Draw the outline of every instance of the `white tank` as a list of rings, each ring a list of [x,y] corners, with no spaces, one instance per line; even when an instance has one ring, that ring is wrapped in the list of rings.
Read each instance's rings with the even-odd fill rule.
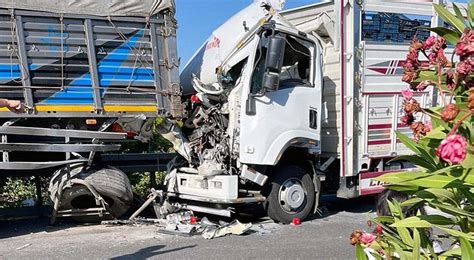
[[[192,83],[192,75],[195,74],[203,84],[209,85],[218,82],[216,71],[235,49],[238,44],[249,32],[254,27],[264,18],[270,16],[269,12],[263,5],[271,6],[275,10],[282,10],[285,0],[256,0],[247,7],[236,14],[214,31],[208,39],[193,56],[185,66],[180,76],[180,80],[183,90],[183,95],[188,95],[195,92]],[[283,19],[278,13],[273,13],[273,19]]]

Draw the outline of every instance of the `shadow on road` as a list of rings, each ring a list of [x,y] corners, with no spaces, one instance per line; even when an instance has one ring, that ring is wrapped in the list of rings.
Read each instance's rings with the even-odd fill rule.
[[[111,259],[115,260],[136,259],[146,259],[150,258],[154,256],[160,255],[172,252],[178,251],[189,248],[193,248],[197,245],[185,246],[167,250],[161,250],[166,246],[162,245],[154,245],[156,246],[151,246],[144,248],[141,249],[134,253],[129,254],[115,257],[111,258]]]
[[[72,227],[83,226],[86,224],[80,224],[68,219],[59,219],[57,224],[53,226],[49,226],[49,218],[44,217],[39,218],[16,220],[0,220],[0,239],[4,238],[8,238],[25,235],[33,233],[43,232],[52,233]],[[324,196],[321,200],[319,209],[319,213],[312,216],[307,220],[316,220],[332,216],[341,212],[362,213],[373,211],[375,203],[373,197],[364,197],[346,200],[337,198],[334,196]],[[255,205],[250,207],[240,208],[241,213],[231,218],[224,218],[216,216],[197,214],[200,218],[206,216],[211,220],[217,222],[221,220],[229,222],[236,218],[245,223],[251,222],[256,223],[263,221],[268,221],[268,218],[265,218],[265,213],[261,205]],[[159,250],[155,248],[154,251]]]
[[[52,226],[49,225],[49,217],[40,217],[36,218],[21,219],[9,220],[0,220],[0,239],[8,238],[30,234],[34,233],[43,232],[51,233],[62,230],[72,227],[78,226],[95,225],[93,224],[79,224],[70,220],[66,219],[62,219],[58,221],[56,225]]]

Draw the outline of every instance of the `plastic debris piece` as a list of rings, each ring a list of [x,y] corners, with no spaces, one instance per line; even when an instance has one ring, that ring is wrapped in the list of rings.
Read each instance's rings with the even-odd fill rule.
[[[15,249],[17,250],[21,250],[26,248],[32,245],[33,244],[30,243],[26,244]]]
[[[198,221],[198,218],[194,216],[192,216],[189,221],[189,224],[194,225],[196,225]]]
[[[252,225],[252,223],[243,224],[237,220],[233,220],[230,224],[216,228],[215,229],[211,228],[209,230],[205,230],[202,235],[205,239],[211,239],[219,237],[222,237],[231,234],[237,235],[241,235],[247,232],[251,229]]]
[[[166,216],[166,221],[167,219],[168,223],[188,223],[191,218],[192,216],[193,218],[193,212],[191,211],[181,211],[181,212],[170,214]]]

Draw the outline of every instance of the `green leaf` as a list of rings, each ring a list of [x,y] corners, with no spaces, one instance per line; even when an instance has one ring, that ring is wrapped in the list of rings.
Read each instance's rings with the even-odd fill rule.
[[[419,153],[420,152],[418,148],[416,143],[410,138],[402,133],[398,131],[396,131],[396,135],[397,137],[404,145],[415,153]]]
[[[436,4],[433,4],[434,8],[440,17],[446,22],[453,26],[458,32],[462,34],[465,28],[463,21],[461,21],[444,7],[440,5]]]
[[[451,258],[448,259],[452,259],[452,257],[459,257],[461,256],[461,248],[459,247],[454,247],[456,248],[452,248],[444,252],[439,256],[442,257],[451,257]]]
[[[461,188],[463,189],[458,189],[459,191],[463,193],[463,194],[472,206],[473,204],[474,206],[474,189],[469,189]]]
[[[395,227],[418,228],[429,228],[433,226],[431,225],[440,225],[442,226],[447,225],[451,225],[456,224],[450,219],[442,216],[436,215],[422,215],[418,216],[413,216],[396,222],[390,225],[390,226]]]
[[[465,22],[464,24],[465,19],[461,12],[459,8],[456,4],[453,3],[453,8],[457,18],[458,18],[458,20],[462,21],[465,26]]]
[[[407,180],[406,183],[408,185],[414,185],[427,188],[439,188],[437,189],[446,188],[462,188],[472,186],[470,187],[474,186],[474,185],[464,182],[461,180],[457,178],[451,176],[441,175],[429,175],[431,176],[426,176],[422,177],[412,180]]]
[[[398,201],[394,200],[393,201],[387,200],[387,203],[389,207],[391,213],[395,220],[395,222],[398,222],[396,221],[404,218],[403,212]]]
[[[466,9],[466,14],[467,12],[468,16],[471,26],[471,28],[474,27],[474,3],[469,3],[468,5],[468,9]]]
[[[433,201],[428,201],[428,204],[444,212],[452,215],[459,216],[474,217],[474,213],[469,212],[457,207],[449,205],[450,204],[441,203]]]
[[[462,163],[460,164],[465,168],[474,168],[474,154],[472,154],[472,153],[468,151],[466,155],[466,157]]]
[[[455,194],[449,190],[443,189],[434,189],[430,188],[424,190],[418,191],[415,195],[420,198],[427,199],[435,199],[444,202],[449,202],[454,205],[458,204],[455,197]]]
[[[448,228],[447,228],[440,226],[435,226],[438,228],[448,234],[455,237],[462,237],[468,240],[469,241],[474,241],[474,237],[472,234],[468,234],[461,231]]]
[[[401,203],[401,206],[404,207],[411,207],[418,204],[422,202],[424,202],[424,200],[420,198],[416,197],[412,197],[414,198],[411,198]]]
[[[423,172],[413,171],[409,171],[405,172],[401,172],[385,174],[376,178],[375,179],[382,182],[386,182],[391,184],[395,184],[406,185],[406,182],[410,180],[417,179],[417,178],[431,176],[431,174]]]
[[[436,157],[430,156],[430,152],[428,151],[432,149],[428,147],[424,147],[418,144],[413,140],[407,136],[398,131],[396,131],[396,135],[397,137],[404,145],[415,153],[419,155],[420,161],[424,161],[427,163],[423,163],[423,167],[433,171],[437,169],[437,164],[436,160],[438,160],[438,158]]]
[[[364,249],[360,244],[356,244],[356,259],[359,260],[366,260],[367,258],[366,253],[365,255]]]
[[[408,194],[412,194],[416,192],[421,189],[420,187],[413,185],[412,186],[406,185],[397,185],[391,184],[387,186],[386,187],[391,190],[403,192]]]
[[[398,156],[392,160],[405,160],[409,161],[418,166],[432,171],[435,170],[434,166],[430,163],[429,163],[422,157],[418,155],[401,155],[403,156]]]
[[[443,259],[452,259],[452,257],[456,256],[457,257],[461,257],[461,248],[459,247],[455,247],[447,250],[440,255],[439,256]],[[449,256],[450,258],[448,258]]]
[[[378,216],[373,219],[375,223],[376,222],[391,223],[395,222],[394,221],[394,218],[389,216]]]
[[[420,234],[417,228],[414,228],[413,231],[413,236],[414,244],[412,253],[415,258],[415,259],[419,260],[421,255],[420,256],[420,251],[421,241]]]
[[[461,258],[464,260],[474,260],[474,251],[470,242],[464,238],[462,237],[460,237],[461,253]]]
[[[457,42],[460,37],[460,34],[457,32],[447,28],[442,27],[426,28],[425,26],[425,29],[429,30],[446,39],[446,41],[453,45],[456,45]]]
[[[445,128],[441,127],[439,127],[432,129],[424,138],[438,139],[442,139],[446,138],[447,134],[447,130]]]

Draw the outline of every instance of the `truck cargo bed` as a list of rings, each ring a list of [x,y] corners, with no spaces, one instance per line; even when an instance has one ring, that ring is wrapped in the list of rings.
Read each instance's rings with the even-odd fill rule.
[[[77,117],[108,116],[125,113],[143,113],[151,115],[162,114],[166,112],[174,113],[174,103],[180,105],[176,97],[179,93],[178,70],[178,61],[176,49],[176,24],[171,13],[167,10],[150,17],[104,17],[84,15],[62,14],[24,10],[15,10],[0,8],[0,97],[22,101],[29,109],[28,113],[19,116],[38,116],[57,117],[72,116]],[[4,109],[0,109],[0,117],[19,117]]]

